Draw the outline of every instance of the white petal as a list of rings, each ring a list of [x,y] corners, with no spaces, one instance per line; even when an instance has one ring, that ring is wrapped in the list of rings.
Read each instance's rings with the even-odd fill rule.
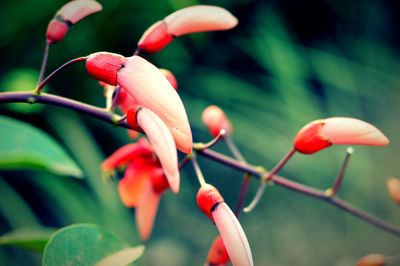
[[[236,18],[229,12],[225,9],[220,7],[214,6],[200,5],[196,5],[179,10],[167,16],[164,20],[167,24],[169,33],[175,36],[179,36],[190,33],[211,31],[224,30],[230,29],[236,26],[238,22]]]
[[[161,118],[170,130],[173,136],[178,149],[186,153],[191,153],[193,144],[191,130],[184,106],[178,94],[168,81],[157,68],[146,60],[138,56],[131,56],[125,62],[125,67],[118,72],[118,84],[130,94],[134,97],[138,104],[151,110]]]
[[[80,20],[93,13],[98,12],[102,10],[102,5],[97,2],[93,0],[75,0],[69,2],[62,7],[57,13],[57,15],[61,15],[64,19],[69,21],[73,23],[74,24]]]
[[[178,167],[176,146],[172,136],[168,128],[164,123],[155,113],[148,109],[143,107],[137,111],[137,122],[140,127],[144,132],[149,139],[156,154],[159,159],[165,175],[167,179],[172,191],[176,194],[179,190],[180,176]]]
[[[236,217],[230,209],[225,202],[221,202],[212,213],[212,215],[221,237],[223,241],[232,263],[235,266],[249,266],[253,265],[253,261],[251,252],[250,247],[244,232],[241,226]]]
[[[333,144],[340,144],[361,145],[382,146],[386,145],[390,142],[385,135],[374,126],[366,122],[357,119],[344,117],[332,117],[324,120],[324,124],[322,128],[322,134],[328,138]]]

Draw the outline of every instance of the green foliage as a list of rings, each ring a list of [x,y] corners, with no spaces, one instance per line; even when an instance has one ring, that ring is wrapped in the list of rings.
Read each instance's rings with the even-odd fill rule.
[[[19,169],[23,168],[34,169],[43,169],[59,175],[67,175],[79,178],[83,177],[83,174],[81,170],[62,148],[51,138],[45,133],[30,125],[17,120],[2,116],[0,116],[0,128],[3,128],[0,132],[0,151],[2,155],[0,159],[0,168],[5,169]]]
[[[56,229],[52,228],[40,227],[21,227],[1,236],[0,237],[0,246],[2,245],[15,246],[36,251],[43,252],[46,245],[50,238],[54,233]]]
[[[96,225],[86,224],[76,224],[58,230],[51,238],[46,246],[43,257],[43,266],[60,265],[112,265],[121,266],[130,264],[140,257],[145,247],[141,246],[131,249],[127,243],[119,239],[104,229]]]

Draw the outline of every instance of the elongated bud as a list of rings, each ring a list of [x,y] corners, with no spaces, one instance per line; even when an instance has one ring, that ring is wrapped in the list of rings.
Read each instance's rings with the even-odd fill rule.
[[[223,197],[221,195],[215,187],[209,184],[206,184],[201,186],[197,194],[197,203],[200,209],[214,222],[214,221],[211,214],[213,211],[217,206],[219,204],[224,201]]]
[[[238,21],[230,12],[223,8],[217,6],[205,5],[197,5],[184,8],[173,13],[168,16],[164,19],[168,27],[168,32],[174,36],[180,36],[186,34],[198,32],[216,31],[225,30],[231,29],[237,25]]]
[[[357,266],[384,266],[385,264],[385,259],[383,255],[379,254],[371,254],[361,258],[357,263]]]
[[[299,152],[306,154],[312,154],[328,147],[334,144],[357,145],[380,146],[388,145],[389,141],[384,134],[372,125],[363,121],[354,118],[338,117],[335,117],[326,119],[313,121],[302,128],[297,134],[294,141],[294,148]]]
[[[212,244],[207,257],[207,265],[226,265],[228,264],[230,260],[224,244],[221,237],[219,236],[217,237],[216,237]]]
[[[238,22],[236,18],[229,12],[221,7],[204,5],[196,5],[179,10],[171,14],[161,21],[156,22],[145,31],[138,43],[138,50],[150,53],[158,52],[161,50],[171,42],[175,36],[179,36],[190,33],[212,31],[227,30],[236,26]]]
[[[169,82],[176,91],[178,90],[178,85],[177,80],[171,71],[170,71],[166,69],[161,68],[158,70],[160,70],[162,74],[166,77]]]
[[[218,107],[214,105],[210,105],[212,106],[209,106],[203,111],[202,116],[203,123],[207,126],[211,135],[215,137],[219,135],[220,131],[223,129],[225,130],[227,134],[231,134],[233,130],[230,122],[225,115],[225,113]]]
[[[392,177],[387,181],[387,187],[389,195],[394,202],[398,204],[400,204],[400,179]]]
[[[86,60],[86,69],[89,74],[95,79],[106,83],[110,85],[117,85],[117,74],[120,69],[124,67],[125,57],[118,54],[105,52],[97,52],[99,53],[94,53],[88,56]]]
[[[167,26],[165,22],[163,21],[158,21],[148,28],[142,36],[138,43],[138,49],[145,52],[150,53],[155,53],[160,51],[172,41],[174,37],[170,34],[168,32]]]
[[[48,42],[53,43],[61,41],[67,33],[70,27],[80,20],[94,13],[98,12],[102,10],[102,6],[97,2],[93,0],[75,0],[69,2],[62,7],[56,14],[54,19],[49,23],[47,30],[47,38]]]

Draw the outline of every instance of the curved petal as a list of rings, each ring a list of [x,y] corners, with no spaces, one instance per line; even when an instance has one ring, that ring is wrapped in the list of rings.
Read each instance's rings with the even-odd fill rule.
[[[225,9],[220,7],[215,6],[203,5],[196,5],[179,10],[171,14],[164,19],[167,25],[169,33],[175,36],[179,36],[190,33],[211,31],[226,30],[233,28],[237,25],[238,21],[232,14]]]
[[[342,117],[335,117],[333,118],[329,118],[324,120],[324,124],[321,130],[322,134],[326,136],[334,144],[346,144],[359,145],[382,146],[386,145],[390,142],[385,135],[379,130],[374,126],[364,121],[352,118]]]
[[[98,12],[102,10],[102,8],[101,4],[93,0],[75,0],[69,2],[62,7],[56,14],[57,17],[57,15],[62,16],[63,19],[68,21],[74,24],[80,20],[90,15],[91,14]]]
[[[138,169],[138,165],[130,164],[127,168],[125,172],[124,177],[119,181],[118,186],[118,190],[121,200],[125,206],[131,207],[135,207],[137,206],[145,184],[145,182],[149,182],[150,178],[149,171],[153,171],[153,168]]]
[[[230,260],[227,252],[223,242],[221,236],[217,236],[213,242],[209,251],[207,258],[207,265],[218,265],[223,266],[228,264]]]
[[[149,139],[156,154],[159,159],[164,172],[172,191],[176,194],[179,190],[180,178],[178,167],[176,147],[172,136],[166,125],[164,123],[155,113],[148,109],[144,108],[139,108],[136,115],[137,119],[137,123],[144,132]]]
[[[235,216],[225,202],[221,202],[212,212],[212,215],[219,232],[233,265],[244,266],[253,265],[253,261],[251,252],[250,247],[244,232],[240,224]]]
[[[118,84],[130,94],[134,97],[138,104],[149,109],[158,115],[165,123],[173,135],[177,148],[183,152],[187,153],[191,153],[193,144],[191,130],[184,106],[178,94],[167,80],[156,67],[144,59],[138,56],[131,56],[125,62],[125,66],[118,73]]]
[[[167,24],[163,21],[157,21],[144,32],[137,45],[139,50],[149,53],[155,53],[161,50],[166,46],[173,40],[173,36],[167,32]]]
[[[104,171],[108,171],[113,170],[117,168],[126,164],[139,156],[152,156],[153,152],[151,147],[148,142],[144,139],[140,139],[137,143],[133,143],[125,145],[118,149],[105,160],[102,163],[101,167]]]
[[[159,203],[161,196],[161,194],[154,192],[154,191],[150,182],[146,182],[142,189],[142,193],[137,206],[135,213],[135,217],[136,223],[141,240],[147,240],[151,234],[153,227],[158,208]]]

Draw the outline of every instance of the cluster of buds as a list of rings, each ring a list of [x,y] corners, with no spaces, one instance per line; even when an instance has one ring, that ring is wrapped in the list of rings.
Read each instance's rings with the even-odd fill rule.
[[[135,216],[139,234],[142,240],[147,240],[151,235],[161,197],[169,188],[174,194],[180,191],[180,177],[177,150],[187,154],[196,167],[198,163],[192,158],[193,146],[192,134],[186,111],[177,90],[177,80],[171,72],[157,67],[138,54],[142,52],[149,53],[159,52],[176,37],[190,33],[231,29],[237,25],[237,19],[225,9],[214,6],[199,5],[185,8],[173,13],[149,27],[139,40],[134,55],[128,57],[110,52],[100,52],[94,53],[76,61],[85,61],[88,74],[99,82],[104,88],[107,101],[107,109],[112,110],[116,106],[123,114],[126,122],[131,129],[129,133],[134,139],[142,132],[148,138],[142,137],[135,142],[121,147],[108,157],[101,166],[103,171],[109,175],[121,169],[125,172],[118,184],[119,195],[123,204],[136,209]],[[341,117],[335,117],[314,121],[304,126],[295,137],[290,151],[277,166],[266,175],[255,198],[250,206],[254,207],[259,200],[267,182],[272,180],[274,176],[296,152],[304,154],[313,154],[332,145],[360,145],[381,146],[389,144],[388,139],[374,126],[358,119]],[[254,265],[249,243],[238,220],[245,190],[238,200],[238,210],[235,215],[225,202],[217,188],[209,184],[197,172],[200,183],[200,188],[197,194],[197,204],[204,213],[217,227],[219,234],[212,244],[207,259],[208,265],[226,265],[231,261],[233,265]],[[85,17],[102,9],[101,5],[93,0],[75,0],[66,4],[58,11],[47,29],[47,45],[61,41],[68,32],[69,27]],[[223,133],[228,143],[233,132],[232,124],[220,107],[213,105],[206,108],[201,117],[212,136],[219,139]],[[392,177],[387,184],[390,196],[395,202],[400,203],[400,181]],[[370,261],[379,261],[379,256],[362,260],[359,265],[384,265],[379,263],[371,264]],[[243,163],[244,159],[233,146],[232,150]],[[337,190],[340,183],[338,179],[333,189]]]

